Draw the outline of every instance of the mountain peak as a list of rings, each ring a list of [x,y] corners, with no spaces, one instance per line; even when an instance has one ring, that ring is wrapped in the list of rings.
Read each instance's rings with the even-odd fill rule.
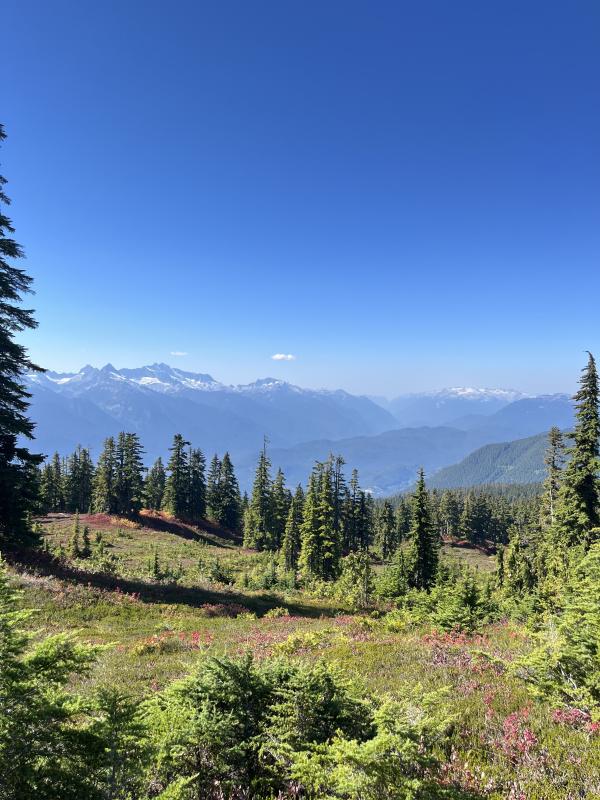
[[[439,397],[455,397],[465,399],[483,400],[494,399],[505,400],[510,402],[527,396],[518,390],[498,388],[464,387],[450,387],[426,393],[428,396]]]
[[[287,383],[283,380],[271,377],[267,377],[258,379],[252,383],[246,385],[249,387],[261,387],[273,385],[283,385]]]

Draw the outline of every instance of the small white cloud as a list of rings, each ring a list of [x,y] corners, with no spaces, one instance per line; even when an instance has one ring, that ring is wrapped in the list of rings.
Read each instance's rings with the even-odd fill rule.
[[[271,359],[277,361],[291,361],[296,360],[296,356],[292,354],[277,353],[273,355],[272,354]]]
[[[187,352],[179,351],[171,351],[170,355],[172,356],[179,357],[187,356],[188,354]]]

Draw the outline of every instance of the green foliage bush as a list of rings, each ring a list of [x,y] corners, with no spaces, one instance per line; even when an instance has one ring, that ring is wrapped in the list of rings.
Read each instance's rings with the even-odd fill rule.
[[[435,772],[436,761],[432,754],[433,743],[444,739],[450,719],[439,714],[440,693],[419,696],[419,707],[412,702],[385,700],[375,709],[372,717],[373,735],[363,739],[350,738],[338,732],[327,744],[316,746],[308,750],[298,750],[291,757],[291,774],[305,789],[309,798],[344,798],[348,800],[409,800],[413,798],[442,797],[442,793],[430,778]]]
[[[278,660],[259,664],[249,659],[214,659],[203,663],[194,675],[173,685],[149,703],[146,720],[155,740],[154,785],[162,791],[183,778],[190,780],[181,797],[211,798],[246,796],[260,798],[302,796],[310,797],[369,798],[382,795],[391,798],[415,797],[427,784],[426,774],[434,767],[433,747],[447,729],[448,719],[439,712],[439,697],[424,696],[409,702],[376,701],[332,667],[319,662],[310,666]]]
[[[84,700],[66,689],[71,675],[85,673],[94,659],[94,651],[63,634],[52,636],[33,646],[21,630],[29,613],[17,610],[18,593],[11,587],[5,570],[0,561],[0,796],[5,800],[21,800],[28,797],[51,800],[101,797],[96,791],[86,765],[90,760],[94,763],[98,744],[90,728],[80,725],[80,717],[85,708]]]
[[[564,609],[561,614],[551,616],[542,630],[536,634],[537,646],[527,657],[520,660],[516,667],[517,671],[530,685],[534,693],[584,710],[600,718],[600,542],[590,547],[588,553],[575,568],[564,592]]]
[[[402,630],[408,626],[429,624],[444,630],[459,630],[467,632],[473,632],[480,629],[483,625],[498,618],[500,612],[498,603],[494,597],[490,580],[482,578],[471,570],[451,563],[441,562],[435,584],[429,592],[406,588],[406,583],[401,582],[402,594],[395,597],[398,608],[386,616],[385,623],[389,629]],[[391,595],[391,588],[398,585],[396,573],[400,568],[397,564],[392,564],[385,572],[392,571],[392,578],[387,577],[385,573],[378,586],[378,592],[386,596]]]

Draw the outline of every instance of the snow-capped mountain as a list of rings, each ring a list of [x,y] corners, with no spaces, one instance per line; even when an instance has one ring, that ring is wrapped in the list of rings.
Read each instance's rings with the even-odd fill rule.
[[[90,388],[117,382],[123,382],[136,386],[144,387],[160,392],[175,393],[185,389],[193,389],[203,391],[218,390],[226,388],[207,374],[197,374],[177,369],[163,363],[159,363],[132,369],[125,368],[118,370],[110,363],[101,368],[97,368],[87,365],[75,373],[61,373],[50,371],[41,374],[33,372],[28,376],[31,382],[73,394],[77,394]]]
[[[88,365],[75,373],[50,372],[29,374],[28,381],[32,394],[32,417],[37,423],[38,447],[45,452],[69,451],[78,443],[98,451],[104,437],[125,429],[139,433],[147,450],[148,458],[165,454],[174,433],[180,432],[207,452],[229,450],[235,454],[258,451],[266,433],[274,446],[287,447],[306,440],[322,438],[339,439],[350,436],[375,434],[398,426],[392,415],[365,397],[354,396],[346,392],[304,389],[274,378],[265,378],[246,385],[228,386],[206,374],[188,372],[159,363],[133,369],[117,369],[110,363],[99,369]]]
[[[485,416],[495,413],[505,406],[526,397],[523,393],[510,389],[494,388],[454,387],[433,391],[402,395],[394,399],[386,406],[402,426],[427,425],[445,425],[452,424],[463,417],[472,415]]]
[[[147,464],[159,455],[166,457],[174,433],[179,432],[208,455],[230,450],[244,489],[251,485],[256,456],[266,434],[269,438],[275,468],[281,466],[292,482],[306,478],[315,459],[326,458],[331,451],[344,455],[350,468],[359,468],[366,485],[376,492],[394,492],[409,485],[418,466],[424,466],[429,474],[462,458],[477,447],[541,433],[556,425],[567,429],[572,423],[572,403],[566,395],[531,397],[506,389],[454,388],[396,398],[382,409],[383,399],[354,396],[344,391],[305,389],[270,376],[244,385],[225,385],[208,374],[190,372],[158,363],[136,368],[117,369],[110,363],[99,369],[88,365],[73,373],[32,373],[27,379],[32,395],[31,416],[37,424],[35,450],[46,454],[71,452],[78,443],[89,447],[96,458],[105,438],[122,430],[138,432],[145,447]]]
[[[118,369],[109,363],[101,368],[95,368],[89,365],[74,373],[62,373],[50,371],[43,373],[29,373],[28,380],[33,384],[47,387],[58,391],[75,395],[94,387],[115,384],[127,384],[163,393],[176,394],[190,390],[198,392],[219,392],[236,394],[265,395],[283,392],[315,396],[354,397],[343,390],[305,389],[273,377],[262,378],[248,384],[229,385],[221,383],[208,374],[191,372],[172,367],[164,363],[156,363],[138,368],[126,368]]]
[[[487,402],[497,400],[511,402],[527,396],[521,392],[512,389],[492,388],[460,387],[453,387],[421,393],[420,396],[434,397],[442,400],[450,398],[458,398],[476,401],[482,401]]]

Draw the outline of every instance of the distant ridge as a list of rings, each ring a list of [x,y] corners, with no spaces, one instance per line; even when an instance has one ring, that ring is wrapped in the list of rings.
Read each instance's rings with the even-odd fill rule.
[[[31,415],[36,424],[37,448],[46,453],[70,451],[79,443],[92,449],[96,455],[105,437],[124,429],[139,434],[146,449],[147,463],[166,454],[174,433],[179,432],[207,453],[229,451],[235,455],[258,452],[266,433],[273,447],[286,447],[311,439],[323,438],[338,439],[354,436],[374,435],[399,426],[392,415],[367,398],[339,391],[305,389],[270,376],[245,385],[227,386],[206,373],[194,373],[159,363],[133,368],[118,369],[109,363],[99,369],[88,365],[77,372],[65,373],[51,371],[31,374],[26,379],[32,394]]]
[[[546,433],[510,442],[490,444],[477,449],[455,465],[443,468],[431,477],[429,484],[431,488],[454,488],[493,484],[516,484],[539,483],[545,478],[544,455],[547,445],[547,435]]]

